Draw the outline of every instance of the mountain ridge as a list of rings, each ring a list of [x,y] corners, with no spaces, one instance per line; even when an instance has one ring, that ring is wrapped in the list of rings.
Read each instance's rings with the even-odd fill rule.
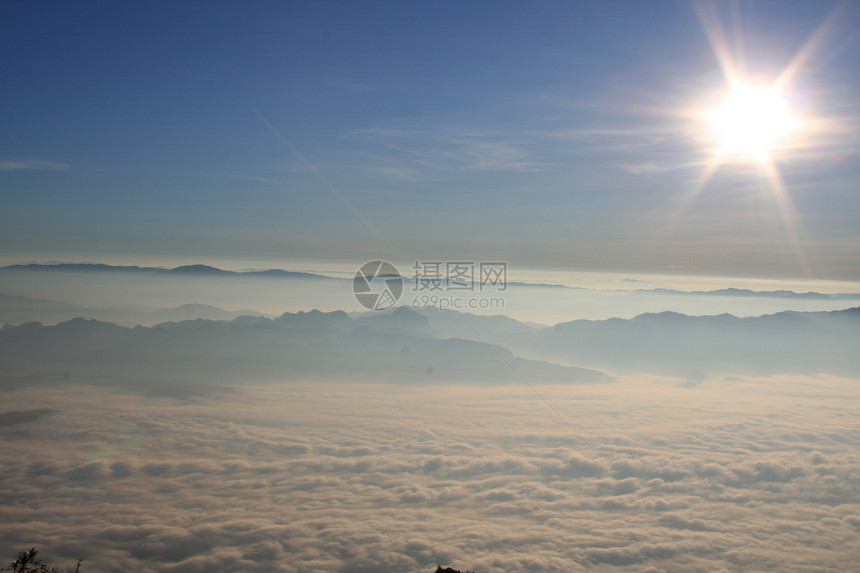
[[[65,263],[47,264],[32,263],[28,264],[9,265],[0,267],[0,271],[49,271],[72,272],[115,272],[149,274],[163,274],[193,276],[250,276],[288,278],[300,278],[330,280],[343,280],[327,275],[278,269],[237,271],[226,270],[207,265],[199,264],[184,265],[172,268],[129,266],[118,266],[99,263]]]
[[[280,269],[250,270],[234,271],[203,264],[191,264],[171,268],[112,265],[101,263],[27,263],[9,265],[0,267],[0,271],[116,272],[148,274],[162,274],[172,276],[286,278],[324,280],[351,280],[353,279],[321,274]],[[721,296],[743,298],[779,298],[809,300],[860,300],[860,293],[825,293],[814,291],[800,292],[789,290],[756,291],[751,289],[729,288],[710,290],[684,290],[658,287],[650,289],[590,289],[586,287],[565,285],[556,283],[507,281],[507,287],[520,287],[580,290],[598,290],[609,293],[644,293],[689,296]],[[403,276],[404,280],[410,281],[415,277]]]
[[[408,331],[399,326],[404,314],[415,312],[408,309],[397,315],[371,320],[350,318],[345,311],[284,313],[278,318],[240,317],[230,321],[196,320],[164,323],[150,327],[127,327],[91,319],[76,318],[51,327],[35,323],[0,330],[0,376],[24,376],[42,372],[71,372],[93,379],[154,379],[199,385],[223,384],[239,378],[266,381],[317,380],[365,380],[410,383],[446,382],[515,383],[520,376],[557,383],[594,383],[611,381],[610,377],[598,371],[520,357],[504,347],[471,340],[433,337],[432,333]]]

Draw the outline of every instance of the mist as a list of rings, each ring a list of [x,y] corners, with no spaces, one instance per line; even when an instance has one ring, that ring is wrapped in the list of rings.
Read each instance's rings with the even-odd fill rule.
[[[286,312],[343,310],[354,313],[367,311],[354,299],[349,278],[309,273],[223,272],[213,267],[193,266],[168,269],[149,267],[120,267],[81,265],[0,266],[0,323],[18,324],[31,320],[53,325],[79,316],[131,326],[197,318],[230,319],[243,315],[276,317]],[[418,309],[453,310],[487,316],[500,315],[548,326],[577,319],[632,318],[640,314],[669,311],[692,315],[711,315],[728,313],[741,317],[771,314],[783,311],[832,311],[860,305],[860,292],[850,284],[811,283],[807,281],[783,282],[778,291],[772,283],[757,283],[696,280],[694,290],[676,278],[639,280],[619,278],[568,285],[552,281],[555,277],[529,274],[529,283],[510,280],[499,296],[471,296],[476,304],[470,307],[466,301],[437,296],[434,301],[418,290],[406,272],[406,285],[399,304]],[[742,284],[745,288],[727,288],[727,284]]]

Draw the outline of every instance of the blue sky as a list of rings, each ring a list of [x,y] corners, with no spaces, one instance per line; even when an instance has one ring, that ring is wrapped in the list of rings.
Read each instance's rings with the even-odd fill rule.
[[[343,3],[339,2],[159,3],[19,2],[0,6],[0,100],[3,104],[0,145],[0,258],[5,262],[43,260],[232,262],[325,262],[352,265],[380,257],[403,264],[416,260],[506,260],[513,268],[860,280],[860,181],[857,128],[860,82],[860,10],[856,3],[806,2],[705,3],[671,2],[509,2]],[[783,94],[805,125],[767,164],[741,158],[715,159],[716,142],[703,118],[727,87],[714,45],[723,45],[742,78],[769,85],[797,61]]]

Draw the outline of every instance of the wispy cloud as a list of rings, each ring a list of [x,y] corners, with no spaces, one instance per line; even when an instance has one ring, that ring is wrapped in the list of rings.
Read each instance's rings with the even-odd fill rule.
[[[350,136],[361,137],[397,153],[401,162],[411,163],[415,166],[434,169],[472,171],[508,171],[519,172],[540,171],[551,165],[538,157],[542,142],[534,140],[527,133],[502,130],[447,125],[429,128],[402,129],[386,127],[361,129],[350,132]]]
[[[181,175],[184,175],[194,177],[210,177],[226,179],[231,179],[245,181],[250,181],[266,183],[281,184],[284,182],[276,179],[255,176],[238,174],[224,173],[186,172]]]
[[[57,162],[40,160],[26,160],[9,159],[5,160],[0,160],[0,171],[15,171],[26,170],[49,171],[62,171],[70,169],[67,164]]]
[[[327,77],[323,79],[323,83],[328,86],[333,88],[345,90],[353,92],[369,92],[374,91],[374,88],[365,84],[340,78]]]
[[[639,163],[622,165],[621,168],[625,171],[634,175],[639,175],[657,172],[661,169],[656,164],[649,162],[643,162]]]

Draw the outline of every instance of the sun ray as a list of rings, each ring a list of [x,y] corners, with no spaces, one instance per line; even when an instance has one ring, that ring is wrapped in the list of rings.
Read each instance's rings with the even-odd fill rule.
[[[737,4],[731,4],[728,24],[719,4],[699,0],[693,6],[725,83],[725,94],[720,104],[697,113],[703,150],[710,151],[701,163],[699,175],[690,184],[678,203],[678,211],[671,220],[680,220],[721,169],[750,168],[759,170],[781,221],[788,245],[801,273],[808,275],[814,270],[805,251],[799,214],[794,207],[790,191],[780,171],[779,163],[810,153],[811,147],[821,145],[820,135],[835,135],[845,129],[836,122],[805,115],[796,115],[791,108],[794,85],[798,76],[821,50],[846,8],[845,2],[832,9],[782,69],[776,71],[767,83],[746,74],[745,40],[743,24]],[[700,129],[703,125],[711,126],[710,140]]]
[[[695,9],[712,51],[727,82],[739,75],[736,65],[741,59],[735,54],[731,54],[729,50],[729,43],[726,39],[719,17],[713,4],[699,1],[694,4]]]
[[[763,161],[762,166],[780,211],[780,218],[797,262],[803,275],[809,276],[812,271],[800,234],[800,222],[790,194],[774,161]]]
[[[830,34],[840,15],[844,14],[846,4],[843,3],[832,10],[821,24],[816,29],[795,56],[778,77],[774,83],[774,87],[779,90],[784,89],[799,71],[811,58],[820,48],[828,34]]]

